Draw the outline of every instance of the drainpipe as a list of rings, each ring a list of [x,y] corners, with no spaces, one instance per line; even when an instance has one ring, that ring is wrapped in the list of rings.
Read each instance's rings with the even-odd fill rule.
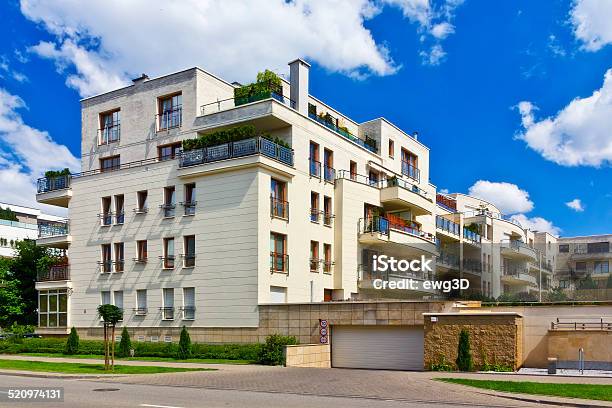
[[[538,251],[539,257],[538,255],[539,267],[539,301],[541,304],[542,300],[542,273],[541,269],[542,265],[542,255],[541,251]]]

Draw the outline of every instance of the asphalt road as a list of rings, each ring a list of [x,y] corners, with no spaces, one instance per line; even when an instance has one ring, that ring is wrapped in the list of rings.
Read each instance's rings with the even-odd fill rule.
[[[0,375],[0,387],[64,387],[65,402],[29,403],[0,402],[0,407],[50,407],[73,408],[106,407],[178,408],[205,407],[238,407],[261,408],[284,407],[306,408],[332,406],[336,408],[353,407],[357,408],[436,407],[455,407],[476,406],[469,402],[469,393],[464,405],[453,403],[401,400],[390,400],[356,397],[324,397],[312,395],[302,395],[286,393],[204,389],[198,388],[154,385],[128,384],[117,382],[112,383],[93,380],[70,379],[37,378],[7,375]],[[538,405],[509,400],[507,404],[499,405],[480,405],[489,407],[498,406],[513,407]]]

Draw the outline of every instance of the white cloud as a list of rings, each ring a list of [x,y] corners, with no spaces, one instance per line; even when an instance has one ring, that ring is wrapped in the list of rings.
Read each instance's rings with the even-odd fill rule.
[[[438,193],[443,194],[449,194],[449,190],[445,188],[441,188],[443,189],[439,189],[438,192]]]
[[[35,44],[29,49],[40,56],[54,61],[58,70],[67,74],[67,84],[84,96],[109,90],[143,72],[155,76],[197,65],[232,81],[250,82],[257,72],[265,68],[283,72],[287,71],[286,63],[296,57],[303,57],[317,63],[329,71],[342,73],[358,79],[371,75],[392,75],[400,68],[393,60],[386,46],[377,42],[364,24],[388,7],[399,8],[407,20],[416,24],[419,31],[428,33],[434,28],[437,35],[447,35],[454,10],[461,2],[457,0],[442,0],[435,8],[429,0],[294,0],[239,0],[233,1],[191,0],[172,2],[157,0],[91,0],[85,8],[79,0],[21,0],[21,12],[29,19],[39,24],[55,37],[53,41]]]
[[[524,131],[517,135],[517,139],[525,141],[529,147],[538,152],[546,159],[565,166],[590,166],[597,167],[610,164],[612,160],[612,132],[610,132],[610,118],[612,118],[612,68],[605,73],[603,85],[590,96],[582,98],[577,97],[555,115],[538,121],[535,116],[536,106],[528,101],[522,101],[517,105],[521,118]]]
[[[421,50],[420,55],[423,59],[423,64],[427,65],[431,65],[433,66],[438,65],[442,62],[446,55],[446,53],[441,45],[437,44],[433,46],[428,52],[422,51]]]
[[[492,182],[484,180],[479,180],[469,188],[469,195],[482,199],[491,203],[497,207],[503,214],[513,214],[527,212],[531,211],[534,206],[533,202],[530,200],[528,192],[519,188],[517,185],[505,182]]]
[[[432,27],[431,32],[431,33],[435,38],[440,39],[444,39],[449,35],[454,33],[455,29],[453,25],[448,22],[441,22],[443,23],[436,24]]]
[[[533,230],[531,231],[546,232],[558,237],[562,229],[556,226],[552,222],[541,217],[529,217],[524,214],[516,214],[511,216],[511,219],[520,223],[523,228]]]
[[[572,209],[577,212],[583,212],[584,210],[585,209],[583,204],[580,199],[577,198],[565,203],[566,206]]]
[[[0,56],[0,78],[4,78],[3,72],[6,75],[19,82],[24,82],[28,81],[28,77],[24,74],[12,68],[9,63],[9,59],[5,56]]]
[[[612,5],[612,1],[608,0],[576,0],[570,13],[570,19],[573,26],[575,37],[582,42],[585,50],[594,52],[599,50],[612,42]]]
[[[66,147],[53,141],[48,133],[31,127],[24,123],[17,110],[27,108],[23,100],[19,97],[0,88],[0,195],[3,201],[15,204],[42,208],[48,212],[64,215],[62,211],[56,207],[38,205],[35,199],[36,190],[35,185],[36,180],[43,175],[46,170],[68,168],[75,170],[80,168],[79,162]]]

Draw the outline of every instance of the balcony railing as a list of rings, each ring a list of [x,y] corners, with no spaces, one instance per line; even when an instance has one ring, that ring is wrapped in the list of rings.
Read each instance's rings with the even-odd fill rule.
[[[480,274],[482,271],[482,264],[481,260],[465,258],[467,259],[463,259],[463,269],[468,271],[471,272]]]
[[[112,267],[113,261],[109,259],[110,260],[105,260],[99,261],[97,262],[100,268],[101,273],[108,273],[112,272]]]
[[[133,308],[135,315],[140,316],[145,316],[148,312],[148,308],[144,307],[140,307],[136,308]]]
[[[321,178],[321,163],[311,158],[309,160],[309,173],[311,177]]]
[[[270,196],[270,213],[271,217],[280,218],[287,220],[289,219],[289,202]]]
[[[436,260],[437,263],[443,265],[448,266],[452,268],[459,268],[460,261],[459,260],[459,256],[455,254],[446,252],[441,250]]]
[[[316,208],[311,208],[310,211],[310,221],[315,223],[319,223],[320,216],[321,212]]]
[[[111,124],[104,127],[105,128],[98,129],[99,137],[99,143],[102,145],[111,143],[116,142],[120,140],[120,122],[115,122]]]
[[[327,226],[331,226],[333,218],[335,218],[334,214],[322,212],[323,218],[323,225]]]
[[[327,274],[331,274],[332,272],[332,268],[335,262],[322,260],[323,268],[323,273]]]
[[[320,260],[315,258],[311,258],[309,261],[309,265],[311,273],[312,272],[317,272],[318,274],[319,270]]]
[[[50,267],[48,271],[40,273],[38,273],[37,277],[37,281],[43,282],[46,281],[59,281],[70,280],[70,272],[68,264],[63,264],[59,265],[54,265]]]
[[[376,144],[376,140],[368,138],[364,140],[343,129],[340,128],[336,125],[325,120],[314,113],[309,113],[309,118],[321,124],[331,130],[337,133],[345,138],[362,147],[376,154],[378,151]]]
[[[16,221],[12,221],[8,220],[0,219],[0,225],[4,225],[9,227],[18,228],[28,229],[33,230],[37,230],[39,226],[35,223],[27,223]]]
[[[256,137],[233,142],[231,142],[220,145],[186,151],[179,154],[179,167],[186,167],[223,160],[259,154],[266,156],[289,166],[293,166],[293,160],[294,154],[292,149],[282,146],[262,137]]]
[[[463,237],[469,241],[473,242],[474,243],[480,244],[482,239],[481,235],[470,230],[465,227],[463,229]]]
[[[144,264],[147,263],[148,259],[147,256],[143,256],[145,255],[141,256],[139,256],[131,259],[136,263],[140,264]]]
[[[45,193],[53,191],[61,190],[69,188],[71,180],[71,175],[65,175],[61,176],[47,178],[47,177],[37,179],[37,193]]]
[[[160,307],[159,309],[162,313],[162,319],[165,320],[174,320],[174,307]]]
[[[175,256],[173,255],[169,255],[165,256],[160,256],[159,258],[162,262],[162,268],[165,269],[174,269],[175,265]]]
[[[612,331],[612,321],[605,321],[603,317],[598,320],[594,319],[587,321],[572,321],[570,318],[566,321],[562,321],[558,317],[555,322],[551,322],[551,330],[581,331],[586,330],[593,331],[597,330],[602,331]]]
[[[137,214],[146,214],[148,211],[148,207],[144,206],[145,207],[138,207],[133,209],[134,213]]]
[[[289,274],[289,257],[287,254],[272,252],[270,252],[270,269],[271,273],[280,273]]]
[[[182,124],[182,107],[180,105],[164,111],[160,114],[156,115],[157,129],[158,131],[162,131],[180,127]]]
[[[391,222],[386,218],[378,216],[373,217],[369,217],[359,220],[363,227],[362,232],[367,233],[377,232],[388,236],[390,230],[394,230],[409,234],[429,241],[435,244],[437,243],[435,235],[420,230],[420,229],[408,226],[396,224]]]
[[[450,233],[451,234],[459,236],[460,234],[460,225],[441,216],[436,216],[436,228]]]
[[[327,182],[333,183],[335,180],[336,171],[334,168],[326,166],[324,166],[324,180]]]
[[[197,202],[195,201],[190,201],[188,202],[183,202],[179,203],[184,207],[184,215],[188,216],[195,215]]]
[[[500,213],[489,211],[485,209],[480,210],[468,211],[464,212],[464,218],[468,218],[480,216],[484,216],[509,222],[517,226],[522,229],[523,228],[519,221],[512,218],[512,216],[506,215]]]
[[[436,194],[436,200],[437,204],[448,210],[452,212],[456,212],[457,208],[456,207],[456,200],[449,198],[442,194]]]
[[[195,254],[181,254],[181,256],[183,259],[183,267],[189,268],[195,266],[195,262],[196,256]]]
[[[105,212],[98,214],[98,219],[99,217],[102,226],[108,226],[112,225],[113,215],[113,213],[111,212]]]
[[[176,205],[171,203],[161,204],[160,207],[164,213],[164,217],[168,218],[176,216],[175,215],[175,213]]]
[[[383,179],[373,178],[368,176],[355,173],[345,170],[339,170],[337,178],[350,180],[362,184],[381,189],[381,188],[394,187],[399,187],[428,199],[429,199],[427,191],[423,190],[417,185],[400,178],[394,177],[387,179]]]
[[[180,308],[183,313],[183,320],[194,320],[195,318],[195,310],[196,310],[195,306],[183,306]]]
[[[407,176],[417,181],[418,182],[420,182],[420,170],[416,167],[409,163],[404,161],[402,161],[402,174]]]
[[[125,214],[122,210],[121,212],[115,214],[115,223],[118,225],[124,224],[125,218]]]
[[[69,223],[42,223],[38,225],[38,238],[45,238],[58,236],[69,235]]]
[[[125,261],[122,259],[118,259],[113,261],[114,267],[114,271],[117,272],[122,272],[124,271],[124,267]]]
[[[273,91],[269,91],[265,92],[261,92],[254,95],[236,98],[229,98],[208,103],[200,106],[200,116],[208,115],[227,110],[246,104],[269,99],[273,99],[291,108],[295,109],[296,105],[295,101],[292,100],[285,96]]]

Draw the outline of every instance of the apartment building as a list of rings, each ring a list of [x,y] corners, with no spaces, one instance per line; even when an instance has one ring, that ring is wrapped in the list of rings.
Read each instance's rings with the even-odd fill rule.
[[[609,288],[610,270],[610,264],[612,257],[612,235],[595,235],[589,236],[563,237],[558,240],[558,255],[555,275],[559,287],[570,290],[579,289],[584,285],[585,281],[592,280],[588,288],[593,289],[604,289]]]
[[[549,270],[540,266],[535,246],[554,237],[533,233],[508,220],[491,204],[460,194],[440,195],[429,179],[429,149],[418,140],[418,134],[408,134],[382,117],[359,124],[308,93],[309,64],[300,59],[289,62],[290,78],[262,96],[233,97],[238,84],[229,83],[197,67],[150,80],[145,74],[127,87],[82,100],[81,172],[38,180],[38,202],[69,208],[69,223],[56,223],[41,233],[37,244],[68,251],[65,279],[53,278],[38,282],[41,332],[63,334],[72,326],[91,329],[101,327],[96,307],[109,302],[124,309],[124,325],[144,332],[151,328],[254,328],[259,324],[259,305],[274,303],[300,303],[387,298],[440,299],[449,294],[421,287],[400,291],[374,289],[373,279],[398,280],[410,277],[417,281],[466,277],[473,291],[493,296],[541,287],[549,280]],[[400,258],[437,257],[435,270],[397,274],[372,270],[371,259],[379,254]],[[206,136],[218,142],[187,149],[182,142]],[[218,141],[211,135],[235,135],[238,129],[249,136]]]

